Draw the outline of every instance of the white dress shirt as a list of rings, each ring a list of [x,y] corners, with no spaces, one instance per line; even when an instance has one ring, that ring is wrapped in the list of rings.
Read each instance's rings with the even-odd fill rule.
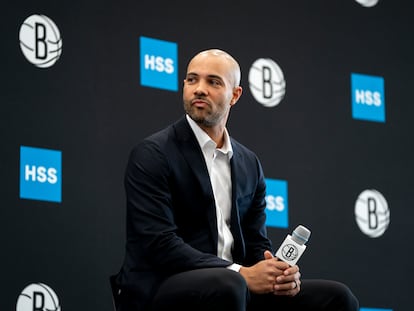
[[[221,258],[232,262],[232,251],[234,239],[230,230],[231,202],[231,196],[232,188],[231,179],[230,160],[233,154],[232,148],[227,130],[224,133],[224,143],[222,148],[217,148],[216,144],[191,118],[187,115],[187,119],[195,135],[202,150],[209,173],[215,199],[217,220],[218,236],[218,244],[217,255]],[[237,271],[237,268],[231,268]]]

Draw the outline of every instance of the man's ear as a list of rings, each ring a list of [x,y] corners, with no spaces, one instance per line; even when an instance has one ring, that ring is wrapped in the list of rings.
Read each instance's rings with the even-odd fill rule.
[[[240,86],[233,88],[233,97],[230,103],[231,107],[232,106],[238,101],[242,94],[242,87]]]

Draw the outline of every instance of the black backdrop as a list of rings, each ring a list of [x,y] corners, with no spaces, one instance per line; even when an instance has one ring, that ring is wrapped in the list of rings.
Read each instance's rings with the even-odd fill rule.
[[[243,72],[242,83],[244,94],[232,112],[229,123],[230,134],[258,153],[268,178],[287,180],[289,196],[289,228],[269,228],[269,233],[276,246],[300,222],[313,229],[308,249],[299,264],[304,278],[328,278],[346,282],[360,298],[361,307],[411,311],[412,271],[409,267],[413,238],[409,228],[413,213],[412,181],[414,170],[413,113],[412,94],[414,6],[405,1],[381,1],[374,7],[365,7],[353,0],[320,0],[232,2],[116,1],[4,1],[1,22],[1,91],[0,96],[1,164],[1,289],[0,310],[15,310],[19,295],[27,285],[40,282],[49,285],[58,296],[62,310],[112,310],[108,276],[118,270],[122,262],[125,237],[125,205],[123,175],[129,150],[137,141],[182,116],[181,92],[140,86],[139,38],[143,36],[177,43],[179,88],[184,75],[187,59],[200,50],[216,46],[228,51],[239,60]],[[62,202],[54,202],[19,198],[21,145],[62,151]],[[45,14],[57,24],[63,41],[62,56],[50,68],[37,68],[25,58],[19,44],[19,29],[26,18],[34,14]],[[353,72],[384,77],[386,122],[376,122],[352,119],[350,77]],[[286,94],[280,104],[271,108],[260,105],[251,94],[247,78],[250,66],[257,58],[271,58],[282,68],[286,82]],[[355,201],[364,189],[377,189],[386,198],[391,215],[389,227],[381,237],[370,238],[359,229],[354,216]]]

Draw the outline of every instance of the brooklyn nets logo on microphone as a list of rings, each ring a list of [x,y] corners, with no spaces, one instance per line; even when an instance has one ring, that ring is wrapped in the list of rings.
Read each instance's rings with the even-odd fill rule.
[[[35,14],[28,17],[21,26],[19,34],[20,46],[23,53],[27,60],[36,66],[42,68],[46,68],[54,65],[59,58],[62,52],[62,39],[59,30],[53,21],[48,17],[44,15],[39,15]]]
[[[292,244],[288,244],[284,245],[281,251],[281,253],[284,259],[288,261],[293,261],[297,258],[299,254],[298,250],[296,246]]]

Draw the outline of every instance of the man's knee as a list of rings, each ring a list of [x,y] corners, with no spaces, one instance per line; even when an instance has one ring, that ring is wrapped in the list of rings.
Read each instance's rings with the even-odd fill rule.
[[[225,307],[226,310],[245,310],[246,306],[247,292],[247,284],[244,278],[237,272],[230,270],[225,269],[221,275],[216,275],[213,283],[221,290],[216,291],[216,295],[215,299],[217,299],[217,305],[222,307],[218,309],[223,310],[221,308]]]
[[[245,296],[247,291],[247,284],[245,280],[240,273],[228,269],[224,269],[221,273],[215,276],[215,278],[212,283],[217,285],[217,287],[222,289],[223,293],[235,295],[240,295],[240,294]]]
[[[359,309],[359,302],[355,295],[354,294],[347,285],[343,284],[344,283],[336,282],[332,281],[333,287],[332,287],[335,292],[335,296],[340,305],[344,307],[340,310],[347,311],[358,311]]]

